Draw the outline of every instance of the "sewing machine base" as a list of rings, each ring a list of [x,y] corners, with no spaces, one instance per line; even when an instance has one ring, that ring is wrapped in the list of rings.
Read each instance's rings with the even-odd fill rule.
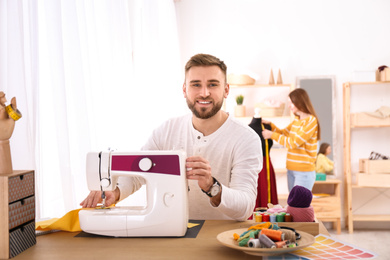
[[[173,216],[168,219],[148,219],[144,212],[145,209],[140,209],[143,207],[118,207],[114,208],[102,209],[80,210],[79,214],[81,229],[85,232],[98,235],[121,237],[180,237],[185,236],[187,230],[188,220],[184,222],[183,218]]]

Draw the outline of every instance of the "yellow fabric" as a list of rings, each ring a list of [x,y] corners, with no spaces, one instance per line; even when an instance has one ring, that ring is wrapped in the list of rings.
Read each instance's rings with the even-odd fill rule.
[[[259,229],[268,228],[273,224],[270,222],[263,222],[265,223],[255,225],[248,228],[248,230],[255,229]]]
[[[78,214],[81,209],[77,209],[71,211],[66,214],[61,218],[55,218],[43,221],[36,222],[36,230],[40,230],[44,231],[51,230],[59,230],[73,232],[81,231]]]
[[[84,209],[80,208],[80,209],[73,210],[64,215],[63,217],[59,218],[54,218],[47,220],[36,222],[35,229],[40,231],[57,230],[72,232],[77,232],[82,231],[80,227],[79,216],[79,214],[78,214],[80,210],[91,210],[91,208],[89,209]],[[192,223],[188,223],[187,227],[190,228],[194,227],[199,225],[200,224]],[[112,207],[114,206],[109,206]]]

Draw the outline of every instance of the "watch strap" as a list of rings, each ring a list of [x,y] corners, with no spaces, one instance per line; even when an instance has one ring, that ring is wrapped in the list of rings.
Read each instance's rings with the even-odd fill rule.
[[[214,196],[211,195],[211,191],[214,185],[217,184],[219,186],[220,186],[219,182],[213,177],[212,176],[213,180],[213,184],[210,189],[211,190],[207,192],[202,189],[201,189],[203,193],[205,193],[207,196],[212,197]]]

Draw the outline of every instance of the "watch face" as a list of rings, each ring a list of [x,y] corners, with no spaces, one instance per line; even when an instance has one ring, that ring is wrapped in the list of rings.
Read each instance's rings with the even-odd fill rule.
[[[215,185],[213,186],[212,187],[210,192],[211,196],[214,196],[212,197],[216,196],[218,194],[220,190],[220,186],[219,185]]]

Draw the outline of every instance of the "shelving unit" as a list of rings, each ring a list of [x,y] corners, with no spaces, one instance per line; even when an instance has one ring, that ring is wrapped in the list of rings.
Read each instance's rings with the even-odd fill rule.
[[[358,104],[362,106],[371,101],[371,103],[374,101],[375,105],[379,107],[381,103],[388,104],[389,97],[388,92],[382,93],[378,93],[378,87],[387,84],[386,88],[390,89],[390,82],[347,82],[343,84],[343,105],[344,109],[343,113],[344,133],[344,166],[345,188],[345,210],[346,222],[349,229],[349,233],[353,233],[353,221],[390,221],[390,215],[369,214],[363,215],[354,214],[352,207],[352,189],[360,189],[368,187],[373,188],[388,188],[389,184],[374,173],[369,175],[370,182],[361,182],[357,181],[353,182],[353,175],[355,175],[358,179],[360,174],[369,174],[367,173],[362,173],[352,172],[352,163],[356,163],[356,158],[352,158],[351,153],[352,149],[351,148],[352,143],[351,138],[352,133],[357,129],[372,129],[370,130],[386,127],[386,128],[390,127],[390,120],[383,120],[368,116],[367,118],[359,113],[351,113],[351,89],[359,86],[363,88],[372,88],[367,90],[369,92],[365,95],[358,95],[359,99],[363,99]],[[375,143],[375,139],[379,137],[374,134],[364,141]],[[379,139],[377,142],[383,142],[383,139]],[[362,145],[363,140],[360,141],[359,145]],[[358,145],[356,141],[354,145]],[[387,97],[386,101],[383,100]],[[363,110],[362,112],[367,112]]]
[[[230,105],[235,106],[235,96],[238,90],[244,95],[244,103],[247,108],[246,117],[241,117],[239,119],[249,123],[254,114],[254,109],[255,105],[264,99],[271,97],[281,100],[285,103],[285,107],[284,111],[290,111],[287,107],[287,103],[288,93],[292,91],[296,86],[293,84],[276,84],[272,85],[266,84],[242,85],[236,85],[230,84],[230,90],[231,94],[229,94],[230,98],[225,101],[224,107],[225,111]],[[264,118],[271,119],[276,119],[274,118],[290,121],[293,115],[289,112],[285,112],[282,116],[273,116],[269,117],[267,116],[263,116]],[[285,90],[284,94],[279,94],[278,91],[282,91]],[[263,95],[258,96],[259,92]]]

